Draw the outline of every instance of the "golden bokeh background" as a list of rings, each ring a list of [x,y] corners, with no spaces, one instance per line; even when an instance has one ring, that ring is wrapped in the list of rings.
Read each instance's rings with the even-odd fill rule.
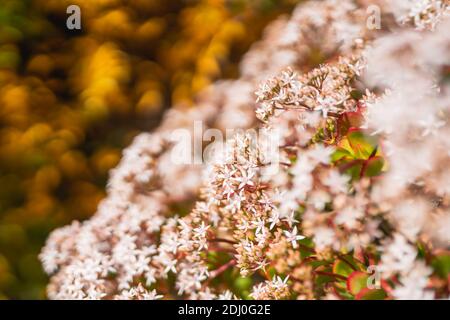
[[[264,26],[280,14],[293,8],[298,0],[44,0],[2,0],[0,4],[0,298],[13,299],[45,299],[46,278],[36,257],[50,231],[74,219],[84,219],[92,215],[103,196],[109,170],[117,164],[122,150],[138,132],[151,130],[157,125],[164,110],[170,106],[189,109],[196,93],[216,79],[237,77],[239,58],[260,35]],[[66,7],[75,3],[81,7],[82,30],[67,30],[66,25]]]

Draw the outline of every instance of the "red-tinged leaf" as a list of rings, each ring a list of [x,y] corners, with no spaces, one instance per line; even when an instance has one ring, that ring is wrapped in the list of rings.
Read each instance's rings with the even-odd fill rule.
[[[339,159],[349,159],[347,160],[355,159],[356,157],[347,137],[345,137],[338,143],[338,147],[335,153],[339,154],[338,155],[342,154],[343,156],[339,157]],[[332,159],[334,159],[334,157],[336,156],[332,155]]]
[[[339,141],[337,151],[333,154],[332,159],[333,161],[342,160],[367,160],[375,156],[379,156],[381,151],[377,148],[378,138],[364,134],[361,130],[352,128],[349,131],[346,136],[345,136]]]
[[[367,273],[359,271],[355,271],[349,275],[347,281],[347,287],[348,291],[354,295],[356,295],[363,289],[367,287],[367,281],[369,276]]]
[[[384,300],[387,296],[386,292],[384,290],[380,289],[375,289],[363,288],[355,297],[356,300]]]
[[[335,283],[333,287],[334,292],[340,299],[347,300],[352,300],[355,298],[346,290],[345,286],[343,287],[339,286]]]
[[[346,115],[347,120],[350,126],[350,128],[358,128],[362,126],[364,122],[364,118],[361,112],[347,112]]]
[[[363,123],[364,119],[361,113],[362,112],[357,111],[355,112],[349,112],[342,114],[339,118],[337,123],[338,133],[340,137],[342,137],[346,135],[350,129],[355,128],[360,128]]]
[[[350,130],[347,136],[348,141],[356,158],[359,159],[369,159],[369,158],[377,147],[377,140],[375,137],[366,135],[360,130]]]

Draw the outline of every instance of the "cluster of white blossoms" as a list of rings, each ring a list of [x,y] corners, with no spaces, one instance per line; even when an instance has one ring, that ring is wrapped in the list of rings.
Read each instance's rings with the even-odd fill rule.
[[[277,276],[271,281],[266,280],[265,283],[261,283],[253,288],[251,295],[255,300],[277,300],[285,298],[289,296],[289,288],[287,283],[288,277],[283,280]]]
[[[107,196],[91,219],[56,230],[50,236],[40,256],[45,270],[51,277],[47,295],[53,299],[406,299],[449,298],[450,202],[450,86],[448,82],[450,61],[450,21],[441,14],[432,24],[427,22],[439,11],[428,8],[429,15],[420,14],[415,24],[427,31],[394,24],[392,6],[380,1],[324,0],[301,3],[289,19],[282,17],[268,27],[263,40],[253,46],[242,62],[240,79],[218,82],[198,97],[198,106],[189,110],[170,109],[156,132],[141,135],[124,151],[122,161],[111,173]],[[174,145],[173,130],[183,128],[199,135],[192,127],[194,121],[202,121],[204,128],[240,129],[209,164],[175,164],[172,160]],[[372,4],[379,5],[387,18],[381,30],[368,30],[366,8]],[[276,139],[277,159],[266,156],[264,141],[244,129],[261,129]],[[419,12],[419,3],[436,1],[405,1],[408,12]],[[373,286],[370,269],[375,271],[378,282]]]
[[[280,75],[264,82],[256,93],[258,102],[260,103],[256,111],[257,118],[265,122],[279,110],[284,111],[290,109],[303,109],[306,111],[320,111],[323,117],[334,116],[336,117],[343,113],[356,110],[356,102],[351,95],[351,82],[359,74],[363,67],[362,60],[357,58],[347,59],[342,58],[337,65],[323,65],[300,77],[289,68]]]
[[[449,0],[393,0],[389,2],[392,9],[398,22],[402,24],[412,23],[418,30],[429,29],[434,29],[440,21],[450,14],[450,4]]]

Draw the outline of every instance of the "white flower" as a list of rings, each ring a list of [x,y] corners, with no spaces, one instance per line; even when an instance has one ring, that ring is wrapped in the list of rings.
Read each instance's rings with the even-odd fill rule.
[[[283,220],[287,222],[290,228],[291,227],[295,224],[299,222],[299,221],[295,219],[295,211],[291,211],[290,214],[283,217]]]
[[[381,258],[381,262],[380,269],[386,276],[399,272],[408,273],[412,268],[417,255],[417,250],[411,245],[407,241],[404,236],[395,233],[393,241],[385,246],[383,250],[383,254]]]
[[[275,208],[274,204],[273,203],[272,199],[269,198],[266,193],[263,193],[262,195],[262,199],[261,199],[257,202],[260,203],[263,207],[265,211],[269,211]]]
[[[239,189],[241,189],[247,186],[254,186],[254,181],[253,183],[252,179],[255,175],[255,170],[248,168],[247,170],[241,169],[241,177],[234,178],[235,181],[239,182],[238,190]]]
[[[241,210],[242,203],[245,199],[245,195],[241,194],[234,194],[229,200],[226,209],[229,210],[233,213],[235,213]]]
[[[157,300],[163,298],[163,295],[158,295],[155,289],[147,293],[143,294],[143,300]]]
[[[274,209],[275,210],[272,210],[270,218],[269,217],[268,222],[270,222],[269,230],[272,230],[275,225],[279,223],[280,219],[280,214],[278,210]]]
[[[176,273],[177,272],[176,267],[176,260],[171,257],[168,256],[164,254],[161,262],[164,266],[165,265],[164,273],[166,273],[166,274],[171,271],[174,273]]]
[[[137,287],[131,287],[131,288],[127,290],[123,290],[120,294],[115,296],[116,301],[117,300],[155,300],[163,298],[163,296],[158,294],[155,290],[150,291],[150,292],[139,283]]]
[[[333,245],[334,244],[336,240],[336,236],[334,231],[330,228],[326,227],[318,227],[313,230],[314,236],[314,241],[317,249],[319,250],[323,250],[328,247]]]
[[[149,286],[154,283],[156,282],[156,270],[154,268],[150,268],[145,272],[146,285]]]
[[[265,287],[264,283],[260,283],[257,285],[253,286],[252,291],[252,293],[250,295],[253,299],[258,300],[260,297],[265,291]]]
[[[341,224],[345,226],[350,229],[356,227],[358,219],[362,218],[363,216],[363,212],[361,209],[349,206],[350,207],[346,207],[340,211],[339,212],[336,217],[334,221],[338,224]]]
[[[331,197],[330,197],[329,193],[326,192],[322,190],[316,190],[311,193],[311,194],[308,200],[309,203],[312,204],[315,209],[320,211],[324,209],[327,203],[331,201]]]
[[[237,226],[238,229],[244,231],[242,232],[246,232],[251,227],[248,221],[248,220],[243,219],[245,220],[243,220],[239,221],[239,222]]]
[[[348,188],[348,183],[350,179],[350,177],[346,175],[341,175],[338,171],[334,170],[331,170],[328,175],[323,178],[322,177],[322,182],[325,186],[329,187],[331,192],[334,193],[346,193]]]
[[[298,241],[304,239],[305,237],[301,235],[298,235],[298,231],[296,225],[292,230],[291,232],[285,230],[284,233],[287,239],[285,239],[289,242],[291,242],[293,248],[295,249],[298,247],[297,242]]]
[[[256,262],[257,264],[257,266],[252,270],[255,271],[260,270],[260,269],[264,270],[267,265],[269,265],[269,263],[266,258],[263,259]]]
[[[201,300],[213,300],[217,298],[217,297],[214,293],[213,294],[209,288],[207,288],[198,293],[198,299]]]
[[[197,238],[206,238],[206,233],[210,226],[206,226],[203,220],[201,224],[199,227],[193,229],[194,233],[194,237]]]
[[[266,222],[260,218],[259,217],[256,221],[252,221],[252,226],[256,228],[255,233],[257,235],[259,234],[264,235],[266,232],[266,228],[265,226]]]
[[[425,265],[424,261],[416,261],[413,268],[406,275],[402,276],[400,280],[401,284],[395,286],[393,291],[393,295],[396,299],[405,300],[429,300],[434,299],[434,292],[430,290],[426,290],[428,282],[428,278],[432,273],[432,269]]]
[[[334,151],[334,149],[330,147],[326,147],[322,145],[318,144],[317,144],[310,150],[307,153],[309,157],[318,163],[327,164],[329,164],[331,155]]]
[[[281,289],[287,286],[287,282],[289,278],[289,276],[285,277],[284,281],[280,276],[276,276],[272,279],[272,283],[273,287],[277,289]]]
[[[235,295],[229,290],[225,290],[225,291],[217,296],[217,300],[232,300],[237,299]]]
[[[428,114],[426,118],[418,121],[418,124],[423,128],[422,137],[425,137],[431,134],[431,135],[436,136],[438,135],[438,130],[445,125],[445,121],[441,120],[437,120],[435,116],[432,114]]]

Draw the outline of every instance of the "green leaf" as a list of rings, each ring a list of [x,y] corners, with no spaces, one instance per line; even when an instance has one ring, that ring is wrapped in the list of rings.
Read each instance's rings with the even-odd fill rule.
[[[366,270],[366,266],[360,261],[357,259],[351,254],[344,254],[346,255],[341,255],[339,258],[339,260],[346,264],[350,269],[351,267],[351,271],[348,275],[354,271],[362,271]]]
[[[253,283],[252,279],[248,277],[238,277],[234,282],[234,286],[239,292],[243,291],[248,290],[250,289]]]
[[[354,89],[350,93],[351,97],[356,100],[360,100],[363,96],[364,95],[362,91]]]
[[[387,296],[386,292],[384,290],[380,289],[374,289],[364,288],[356,295],[355,299],[358,300],[384,300]]]
[[[356,157],[353,150],[352,146],[351,146],[347,137],[345,137],[339,142],[338,147],[334,154],[331,156],[332,160],[338,160],[343,159],[352,160]]]
[[[383,158],[379,156],[374,156],[376,157],[373,157],[368,160],[367,161],[365,170],[364,175],[365,176],[371,177],[379,175],[381,173],[385,163]]]
[[[348,276],[347,283],[347,288],[353,295],[357,295],[361,290],[367,287],[367,281],[369,276],[367,273],[359,271],[354,271]]]
[[[355,165],[353,165],[346,170],[345,171],[346,174],[352,177],[353,180],[357,180],[360,176],[361,175],[361,171],[363,168],[363,160],[355,160],[358,161],[353,164]]]
[[[372,154],[375,150],[377,146],[377,141],[375,137],[366,135],[361,131],[355,130],[348,133],[347,138],[350,145],[357,159],[368,159]]]
[[[338,148],[331,156],[331,161],[334,162],[338,161],[342,159],[348,159],[353,157],[353,154],[348,150],[344,148]]]
[[[302,259],[306,258],[314,254],[314,244],[311,238],[305,238],[301,240],[300,239],[299,243],[301,246],[299,249],[301,256]]]
[[[344,299],[350,300],[354,300],[354,296],[349,293],[345,287],[338,286],[335,284],[334,286],[335,292],[337,295]]]
[[[350,275],[354,270],[354,269],[350,267],[347,263],[341,260],[336,260],[333,265],[333,273],[341,275],[346,277]]]
[[[439,276],[443,278],[448,278],[450,275],[450,255],[448,254],[441,254],[436,257],[431,263],[434,269]]]
[[[313,268],[317,268],[323,266],[329,265],[329,262],[328,262],[324,260],[311,260],[313,261],[309,262],[309,265],[313,267]]]
[[[317,286],[321,286],[323,285],[334,281],[334,278],[330,276],[322,275],[318,275],[315,279],[315,285]]]

